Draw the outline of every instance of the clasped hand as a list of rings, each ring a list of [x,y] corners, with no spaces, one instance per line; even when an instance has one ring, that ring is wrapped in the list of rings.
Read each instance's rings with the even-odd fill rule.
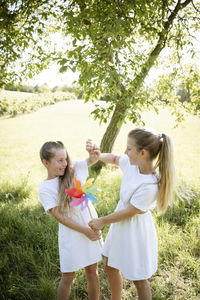
[[[102,219],[100,218],[95,218],[97,219],[93,219],[87,224],[94,230],[100,230],[102,229],[104,225]]]
[[[100,155],[100,151],[99,147],[95,144],[93,144],[91,139],[88,139],[86,142],[86,150],[89,152],[90,156],[94,156],[97,160]]]

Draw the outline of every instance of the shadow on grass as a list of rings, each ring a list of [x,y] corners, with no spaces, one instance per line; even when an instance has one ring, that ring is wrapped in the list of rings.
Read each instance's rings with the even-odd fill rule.
[[[12,204],[20,201],[30,194],[27,189],[18,187],[12,191],[13,198],[7,199],[1,207],[0,216],[0,249],[1,253],[0,260],[0,281],[1,299],[14,299],[18,300],[41,299],[51,300],[55,299],[56,281],[56,277],[59,276],[59,261],[57,235],[57,222],[52,218],[45,214],[42,207],[38,206],[30,209],[25,207],[20,203],[20,207]],[[5,188],[1,195],[1,200],[4,200],[5,192],[11,192]]]

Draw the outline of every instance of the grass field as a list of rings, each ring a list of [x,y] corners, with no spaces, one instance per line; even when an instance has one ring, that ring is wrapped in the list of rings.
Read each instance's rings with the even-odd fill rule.
[[[99,144],[107,125],[99,126],[98,122],[93,120],[92,117],[88,117],[89,113],[93,110],[95,104],[89,103],[85,104],[81,101],[65,101],[52,106],[45,107],[31,114],[22,115],[12,119],[4,117],[0,119],[0,132],[1,146],[0,150],[2,154],[6,155],[7,159],[2,158],[2,166],[0,173],[2,177],[6,169],[11,177],[16,175],[16,168],[20,173],[25,174],[29,172],[33,175],[31,179],[35,181],[34,177],[39,177],[41,169],[39,159],[38,152],[42,144],[48,140],[62,140],[67,147],[68,151],[73,159],[80,159],[86,156],[85,145],[86,138],[91,138],[98,144]],[[186,121],[177,128],[173,129],[174,123],[173,117],[165,111],[161,111],[159,115],[152,112],[145,112],[143,118],[147,126],[153,127],[161,132],[167,132],[172,136],[174,144],[177,169],[179,175],[190,184],[198,187],[200,183],[200,141],[199,137],[200,127],[200,119],[190,116]],[[121,130],[114,147],[113,151],[120,154],[124,152],[126,144],[127,133],[134,126],[128,122]],[[9,166],[12,161],[12,167]]]
[[[85,144],[86,138],[92,138],[98,145],[106,128],[105,124],[101,126],[88,115],[95,108],[93,103],[85,104],[81,101],[72,101],[60,102],[52,106],[45,107],[33,113],[10,118],[2,117],[0,121],[0,168],[1,186],[0,193],[1,215],[0,221],[1,231],[0,248],[2,254],[0,258],[0,293],[5,300],[12,299],[22,300],[33,299],[55,299],[55,292],[60,276],[57,243],[57,222],[52,218],[45,215],[37,197],[37,189],[41,181],[46,176],[45,171],[39,159],[39,149],[46,140],[62,140],[65,144],[72,159],[73,160],[86,158]],[[182,125],[174,129],[174,119],[167,111],[162,110],[158,116],[152,112],[147,112],[142,115],[147,126],[153,127],[161,132],[167,132],[173,137],[175,152],[175,159],[179,180],[184,182],[185,201],[176,200],[175,205],[163,216],[159,216],[154,211],[154,216],[159,238],[159,270],[151,280],[154,300],[175,299],[192,299],[196,300],[200,298],[199,282],[200,278],[199,269],[200,246],[199,241],[200,232],[199,225],[199,208],[200,164],[200,120],[190,115]],[[99,196],[99,203],[96,207],[99,215],[107,214],[115,208],[118,199],[121,174],[118,169],[103,169],[96,182],[97,186],[102,187],[103,191]],[[79,270],[73,285],[71,299],[87,299],[86,281],[83,272]],[[123,154],[126,143],[127,132],[134,127],[128,122],[121,130],[114,147],[113,151],[119,154]],[[110,299],[108,285],[103,269],[103,263],[100,263],[101,300]],[[126,280],[124,284],[123,299],[134,299],[136,293],[134,287]],[[105,238],[108,227],[102,232]]]

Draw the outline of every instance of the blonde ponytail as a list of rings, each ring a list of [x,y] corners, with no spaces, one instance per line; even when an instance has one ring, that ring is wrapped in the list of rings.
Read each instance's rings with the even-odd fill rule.
[[[164,212],[167,208],[169,202],[172,197],[174,186],[175,173],[173,153],[173,147],[171,139],[167,134],[159,134],[151,130],[144,128],[136,128],[129,132],[128,137],[134,139],[137,151],[141,151],[142,149],[146,149],[149,153],[150,159],[154,161],[157,157],[157,161],[154,167],[154,170],[159,169],[158,191],[157,200],[158,208],[160,212]]]
[[[160,212],[165,212],[169,203],[172,198],[174,189],[175,173],[174,163],[173,152],[173,147],[172,142],[169,136],[165,134],[161,134],[163,135],[159,137],[162,139],[162,143],[161,148],[159,152],[157,162],[155,166],[155,167],[159,169],[159,182],[158,184],[159,186],[157,198],[157,202],[158,208]]]

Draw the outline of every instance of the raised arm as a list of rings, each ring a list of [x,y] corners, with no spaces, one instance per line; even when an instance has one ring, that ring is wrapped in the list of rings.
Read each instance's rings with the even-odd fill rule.
[[[114,154],[108,153],[101,153],[100,150],[98,146],[92,143],[92,140],[88,139],[86,143],[86,150],[87,150],[89,154],[89,158],[87,160],[88,166],[90,166],[95,163],[99,160],[100,160],[105,163],[109,163],[117,165],[119,165],[119,158],[121,157]]]
[[[101,153],[99,157],[99,161],[100,160],[105,163],[109,163],[117,165],[119,165],[119,158],[121,157],[111,153]]]
[[[100,233],[101,232],[92,230],[91,228],[87,226],[83,226],[79,224],[72,219],[62,214],[59,207],[57,206],[53,208],[49,210],[49,211],[56,220],[60,223],[74,230],[86,235],[90,240],[95,241],[99,239],[100,239]]]

